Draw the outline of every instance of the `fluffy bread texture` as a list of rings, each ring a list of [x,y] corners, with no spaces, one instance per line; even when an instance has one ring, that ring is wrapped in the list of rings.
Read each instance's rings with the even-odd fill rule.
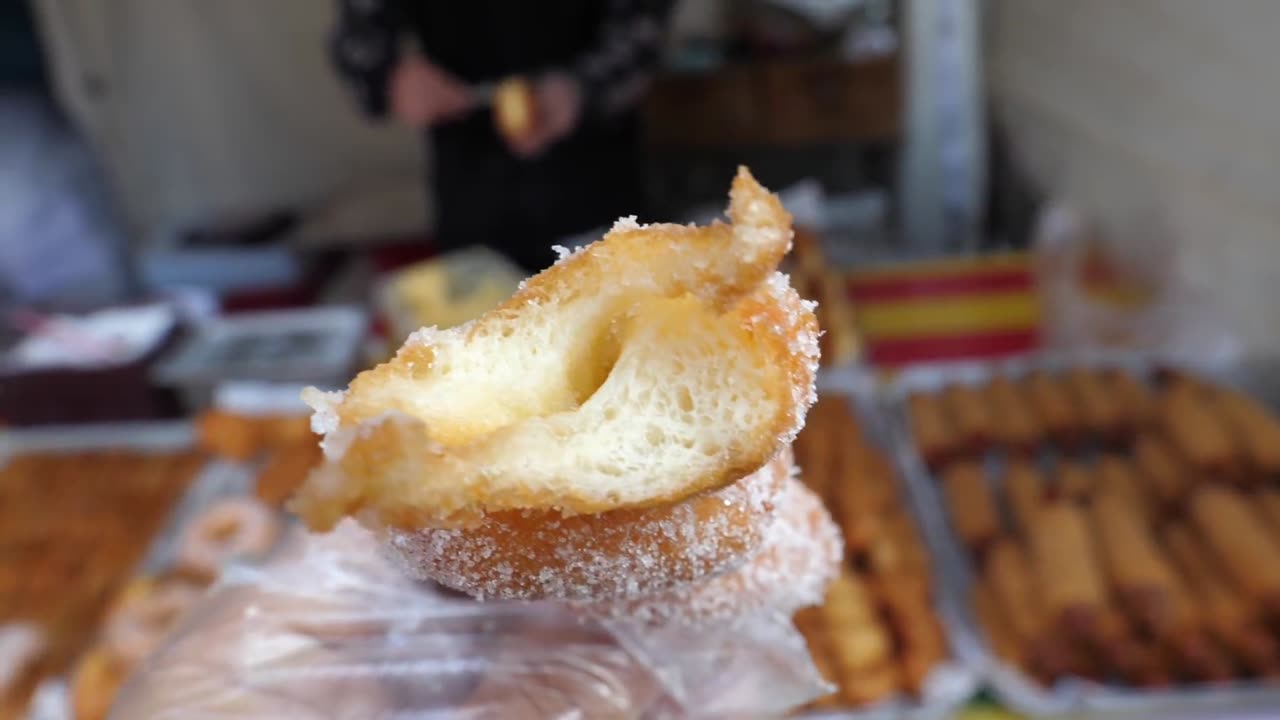
[[[473,322],[449,330],[425,329],[413,335],[392,361],[358,375],[344,393],[307,392],[327,460],[300,489],[291,506],[313,529],[326,529],[348,514],[373,527],[457,527],[481,523],[486,513],[516,510],[557,510],[570,514],[657,506],[720,488],[756,471],[793,439],[812,400],[818,348],[813,304],[802,300],[775,268],[789,248],[792,234],[788,212],[742,168],[730,191],[729,223],[707,226],[647,225],[623,219],[603,238],[527,281],[508,302]]]
[[[385,531],[387,552],[406,575],[419,579],[432,580],[479,598],[586,600],[654,595],[738,566],[759,547],[767,527],[771,527],[778,498],[795,468],[789,448],[758,471],[726,487],[676,503],[654,507],[565,516],[555,511],[508,511],[492,513],[476,526],[460,528],[389,529]]]

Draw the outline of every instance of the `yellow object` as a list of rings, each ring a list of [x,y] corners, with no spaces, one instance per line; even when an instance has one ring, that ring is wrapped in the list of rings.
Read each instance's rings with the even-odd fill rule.
[[[398,346],[410,333],[422,327],[435,326],[442,329],[452,327],[474,319],[497,306],[514,292],[524,276],[514,265],[494,252],[481,248],[471,248],[453,252],[409,267],[396,273],[382,289],[380,303],[389,323],[393,343]]]
[[[943,301],[935,297],[859,306],[859,323],[865,335],[881,340],[896,338],[908,338],[924,335],[958,333],[980,330],[986,332],[1035,326],[1039,320],[1040,309],[1035,297],[1024,292],[948,298]]]

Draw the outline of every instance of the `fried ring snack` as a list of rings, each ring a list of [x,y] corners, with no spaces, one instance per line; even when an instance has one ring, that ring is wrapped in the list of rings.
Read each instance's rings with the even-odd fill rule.
[[[740,564],[758,547],[775,514],[775,506],[793,468],[789,449],[753,474],[725,488],[678,503],[655,508],[623,509],[604,513],[566,516],[542,512],[504,511],[490,514],[478,525],[460,528],[385,529],[384,535],[391,558],[408,576],[431,580],[479,598],[558,599],[588,600],[652,595]]]
[[[691,624],[742,617],[768,609],[791,614],[804,607],[814,606],[822,601],[826,587],[839,573],[842,549],[838,530],[819,498],[796,478],[788,479],[778,503],[778,510],[765,532],[765,537],[758,551],[738,568],[700,582],[684,585],[652,597],[612,604],[604,612],[657,623],[673,621]]]
[[[475,321],[449,330],[423,329],[414,334],[391,361],[359,374],[344,393],[307,392],[305,398],[316,410],[312,427],[324,435],[325,462],[301,488],[290,505],[312,529],[326,529],[348,514],[373,527],[423,528],[477,524],[489,513],[512,510],[588,513],[659,506],[723,487],[759,469],[793,439],[812,400],[818,348],[813,304],[802,300],[775,269],[791,242],[790,215],[743,167],[733,183],[728,211],[732,226],[639,225],[632,219],[620,220],[604,239],[569,255],[531,279],[506,303]]]

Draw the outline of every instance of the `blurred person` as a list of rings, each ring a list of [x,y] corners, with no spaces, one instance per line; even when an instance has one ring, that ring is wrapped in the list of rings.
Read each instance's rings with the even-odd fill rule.
[[[364,111],[375,118],[391,117],[410,127],[425,129],[431,142],[438,244],[441,250],[484,244],[505,254],[530,271],[542,270],[555,259],[550,246],[560,239],[635,213],[642,200],[638,104],[656,67],[671,0],[468,0],[461,2],[398,0],[343,0],[331,48],[338,70],[353,87]],[[518,75],[529,80],[535,108],[528,131],[515,136],[499,132],[481,87]],[[402,51],[405,38],[417,40],[418,52]]]

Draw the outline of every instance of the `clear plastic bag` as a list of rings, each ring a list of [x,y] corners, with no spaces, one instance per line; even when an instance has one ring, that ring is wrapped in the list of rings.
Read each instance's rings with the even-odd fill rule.
[[[628,620],[607,620],[551,603],[482,603],[406,579],[384,560],[377,539],[350,521],[327,535],[292,534],[264,567],[234,567],[181,624],[173,639],[131,679],[110,717],[131,720],[267,717],[360,719],[391,718],[584,718],[773,717],[826,691],[801,638],[785,615],[766,615],[700,627],[647,625]]]

